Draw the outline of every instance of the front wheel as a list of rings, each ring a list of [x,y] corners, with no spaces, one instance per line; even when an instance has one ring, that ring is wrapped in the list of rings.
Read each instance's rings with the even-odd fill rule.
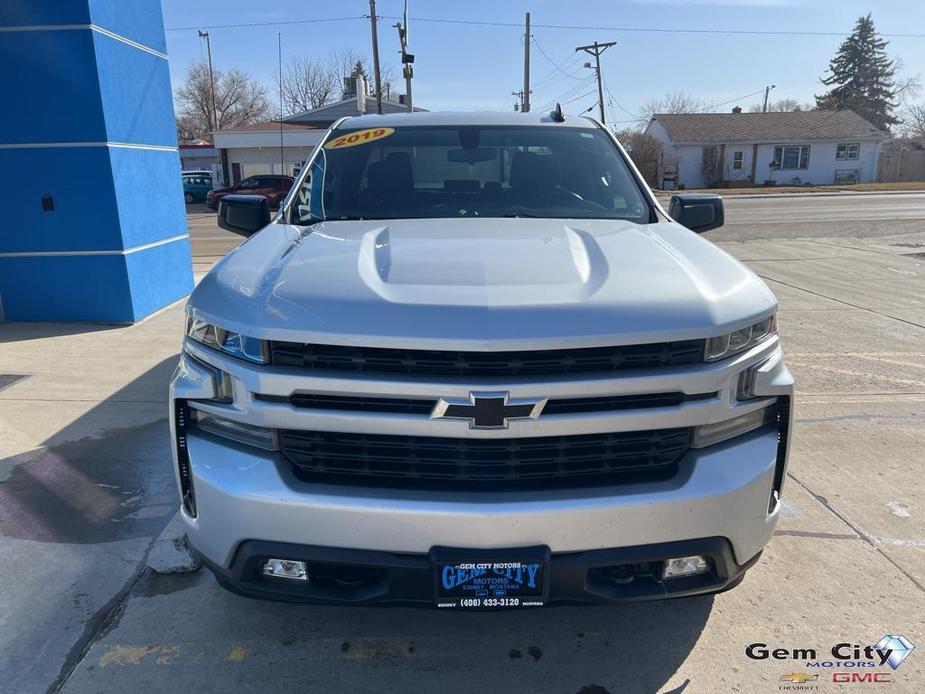
[[[184,198],[186,203],[189,204],[194,202],[194,196],[190,193],[188,192],[184,194]]]

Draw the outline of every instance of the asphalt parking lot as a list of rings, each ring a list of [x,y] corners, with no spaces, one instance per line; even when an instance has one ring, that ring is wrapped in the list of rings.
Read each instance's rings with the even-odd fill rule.
[[[780,327],[790,368],[797,379],[794,439],[783,517],[770,546],[739,588],[717,596],[628,606],[545,609],[531,612],[451,613],[417,609],[336,608],[258,602],[224,592],[205,570],[162,576],[146,568],[152,547],[177,507],[168,449],[165,389],[182,336],[182,305],[176,305],[133,327],[21,324],[0,324],[0,599],[0,677],[5,691],[109,692],[139,690],[405,691],[424,688],[444,692],[771,692],[794,686],[779,681],[787,673],[817,674],[818,691],[865,688],[832,682],[832,671],[792,659],[748,659],[745,646],[761,641],[773,649],[816,649],[822,662],[836,643],[871,645],[887,634],[902,635],[919,646],[898,669],[874,668],[892,678],[891,692],[919,692],[925,686],[925,194],[729,199],[726,226],[707,236],[763,276],[780,301]],[[195,268],[200,274],[240,240],[214,227],[214,213],[189,209]]]

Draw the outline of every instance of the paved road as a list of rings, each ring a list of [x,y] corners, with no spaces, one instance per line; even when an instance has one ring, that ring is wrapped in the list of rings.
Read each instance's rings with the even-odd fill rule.
[[[900,194],[831,195],[827,196],[794,195],[769,198],[758,198],[742,195],[725,197],[726,225],[721,229],[710,233],[708,239],[734,241],[770,238],[785,239],[832,237],[851,238],[872,238],[918,231],[925,216],[925,193],[904,193]],[[215,226],[215,213],[207,210],[204,205],[190,206],[189,222],[194,256],[204,265],[223,255],[239,243],[241,239]]]
[[[903,193],[899,194],[827,195],[823,196],[807,195],[784,195],[777,197],[762,197],[756,198],[746,195],[731,195],[724,198],[731,223],[742,224],[788,222],[802,224],[817,222],[867,220],[925,219],[925,193]]]
[[[884,194],[805,196],[798,195],[758,198],[743,195],[725,197],[726,224],[723,228],[710,233],[711,240],[736,240],[817,238],[828,237],[851,238],[875,238],[890,234],[901,234],[920,230],[925,219],[925,193],[905,193],[901,194]]]

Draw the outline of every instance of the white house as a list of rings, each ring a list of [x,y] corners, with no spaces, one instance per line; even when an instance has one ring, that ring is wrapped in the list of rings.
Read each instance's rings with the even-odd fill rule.
[[[220,130],[212,133],[214,145],[218,152],[221,171],[224,181],[236,184],[245,177],[263,174],[280,174],[295,175],[314,148],[320,141],[328,127],[341,117],[361,115],[359,98],[353,95],[340,101],[290,116],[281,120],[275,120]],[[406,111],[405,104],[382,100],[383,114]],[[376,113],[376,99],[370,95],[365,97],[365,113]],[[415,111],[425,110],[415,107]]]
[[[729,113],[655,114],[644,131],[663,143],[663,158],[659,174],[662,187],[698,188],[731,186],[825,184],[876,181],[879,150],[887,135],[851,110],[760,113],[744,113],[738,107]]]

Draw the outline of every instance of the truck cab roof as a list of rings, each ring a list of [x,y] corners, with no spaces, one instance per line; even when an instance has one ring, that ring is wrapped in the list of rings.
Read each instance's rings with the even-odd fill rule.
[[[438,111],[434,112],[395,113],[378,115],[372,114],[347,118],[338,125],[338,129],[357,129],[381,127],[422,126],[544,126],[594,129],[600,126],[592,119],[582,116],[565,116],[563,121],[558,121],[552,118],[549,112],[532,112],[528,113],[510,112],[475,112]]]

